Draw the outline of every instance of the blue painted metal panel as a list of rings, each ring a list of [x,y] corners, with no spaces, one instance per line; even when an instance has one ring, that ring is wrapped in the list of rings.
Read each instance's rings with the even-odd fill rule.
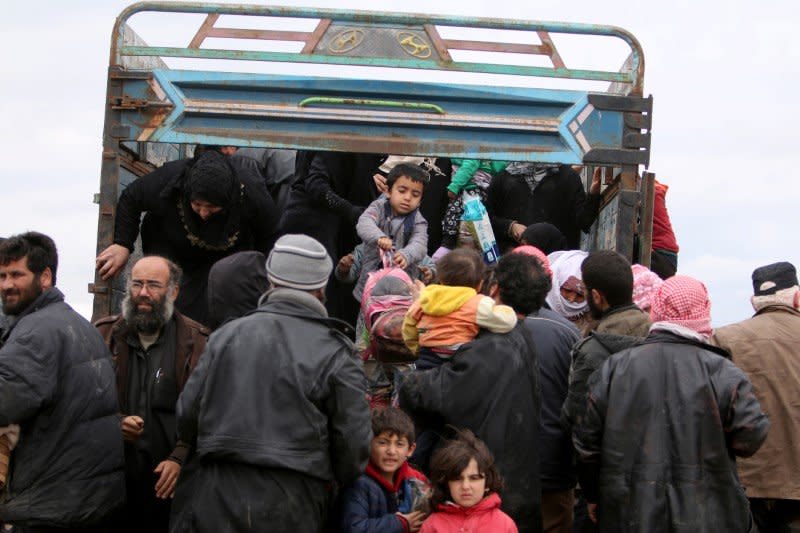
[[[352,80],[211,72],[155,70],[151,80],[136,79],[124,80],[124,92],[131,100],[146,101],[153,105],[121,110],[121,124],[130,127],[132,139],[155,142],[221,144],[244,146],[470,157],[507,160],[553,162],[580,164],[586,152],[595,147],[620,148],[623,136],[622,112],[594,110],[587,100],[587,92],[366,80]]]
[[[649,160],[649,138],[625,135],[639,132],[624,121],[624,113],[638,112],[625,102],[596,110],[585,91],[547,90],[441,84],[402,83],[377,79],[353,80],[238,74],[202,71],[183,72],[155,69],[141,72],[143,79],[122,79],[124,95],[147,103],[119,106],[120,123],[131,127],[131,137],[143,141],[222,144],[304,149],[436,155],[569,163],[646,164]],[[572,79],[603,80],[629,86],[631,95],[611,98],[640,100],[645,61],[639,42],[625,29],[601,25],[266,6],[160,2],[144,2],[130,6],[118,17],[112,42],[111,66],[120,65],[123,57],[173,57],[374,66]],[[187,47],[167,47],[123,42],[121,28],[134,13],[147,12],[204,13],[207,17]],[[618,72],[567,68],[550,34],[590,35],[622,40],[630,48],[629,67]],[[318,25],[313,32],[259,31],[216,26],[221,15],[244,15],[255,17],[315,19]],[[532,44],[487,41],[442,39],[437,27],[519,30],[532,39]],[[450,50],[475,50],[549,57],[552,67],[497,63],[456,61]],[[291,40],[305,43],[299,53],[250,50],[236,44],[236,39]],[[211,49],[203,44],[208,37],[232,38],[234,50]]]

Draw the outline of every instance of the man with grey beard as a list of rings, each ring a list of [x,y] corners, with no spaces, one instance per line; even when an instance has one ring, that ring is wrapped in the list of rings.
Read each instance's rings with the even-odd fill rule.
[[[210,331],[204,326],[182,315],[174,309],[180,283],[181,269],[164,257],[150,256],[140,259],[131,269],[121,315],[106,317],[95,323],[110,350],[115,362],[122,434],[125,442],[127,501],[117,529],[121,531],[167,532],[171,499],[182,464],[187,454],[187,445],[176,440],[175,404],[181,391],[205,346]]]

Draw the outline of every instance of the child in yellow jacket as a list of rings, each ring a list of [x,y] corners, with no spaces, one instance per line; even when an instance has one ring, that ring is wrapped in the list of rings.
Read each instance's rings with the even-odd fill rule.
[[[418,369],[429,368],[440,364],[451,357],[460,346],[473,340],[481,327],[496,333],[505,333],[511,331],[517,323],[517,315],[511,307],[504,305],[497,305],[492,298],[479,294],[486,268],[479,253],[470,249],[457,249],[439,260],[436,265],[439,284],[429,285],[422,291],[418,300],[410,307],[403,324],[403,337],[406,344],[412,351],[419,352]]]

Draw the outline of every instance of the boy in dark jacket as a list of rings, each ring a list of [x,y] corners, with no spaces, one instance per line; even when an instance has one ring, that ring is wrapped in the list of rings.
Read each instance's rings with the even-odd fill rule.
[[[340,531],[358,533],[379,532],[384,533],[411,533],[419,531],[425,516],[422,511],[415,510],[428,488],[428,482],[425,476],[408,465],[407,460],[414,451],[414,425],[410,418],[401,410],[390,407],[372,412],[373,437],[370,448],[370,459],[365,472],[343,492],[341,503]]]

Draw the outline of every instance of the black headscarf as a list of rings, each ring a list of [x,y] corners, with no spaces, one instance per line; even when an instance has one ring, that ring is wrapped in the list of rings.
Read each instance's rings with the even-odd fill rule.
[[[557,227],[549,223],[534,223],[526,228],[521,237],[524,242],[539,249],[544,253],[548,255],[555,251],[568,250],[569,248],[565,237]]]
[[[217,261],[212,267],[208,276],[208,293],[209,316],[206,324],[213,330],[229,320],[240,317],[251,311],[256,309],[259,298],[267,289],[269,284],[266,271],[266,257],[262,253],[255,251],[246,251],[234,254]]]
[[[185,194],[192,200],[203,200],[226,210],[236,198],[238,192],[239,184],[232,166],[226,159],[226,156],[215,151],[209,151],[204,153],[195,160],[194,164],[189,167],[184,188]]]
[[[215,151],[207,151],[198,156],[184,173],[182,192],[178,207],[187,233],[187,237],[193,245],[211,250],[223,251],[232,247],[239,238],[242,202],[242,186],[232,166],[225,155]],[[223,209],[223,210],[204,221],[191,209],[191,200],[203,200]]]

